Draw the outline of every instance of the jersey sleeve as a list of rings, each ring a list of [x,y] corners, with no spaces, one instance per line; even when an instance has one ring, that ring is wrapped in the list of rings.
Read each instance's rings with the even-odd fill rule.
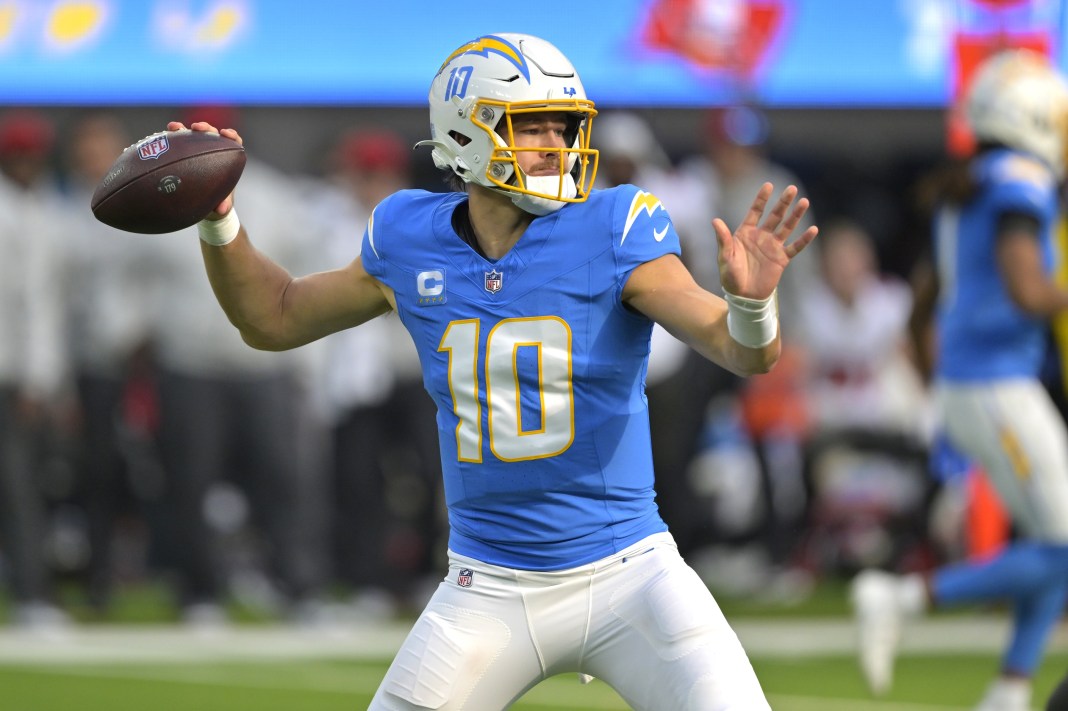
[[[1033,216],[1044,224],[1048,224],[1051,218],[1051,210],[1055,208],[1056,181],[1049,169],[1031,158],[1018,155],[1009,155],[997,163],[991,174],[992,184],[990,199],[995,212],[1000,213],[1019,213]]]
[[[373,209],[368,219],[363,236],[360,255],[362,264],[366,272],[377,279],[382,280],[385,267],[383,256],[383,241],[382,236],[385,230],[376,231],[376,220],[380,226],[388,222],[387,216],[390,211],[390,198],[386,198]]]
[[[641,264],[668,254],[682,255],[678,235],[667,210],[658,197],[637,187],[628,185],[621,188],[614,205],[613,224],[614,242],[620,279],[624,280],[634,268]]]

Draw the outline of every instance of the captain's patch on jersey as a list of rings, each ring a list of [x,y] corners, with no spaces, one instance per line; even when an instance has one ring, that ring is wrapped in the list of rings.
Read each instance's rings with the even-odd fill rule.
[[[446,303],[445,278],[445,268],[438,268],[419,272],[416,277],[416,288],[418,295],[418,305],[434,305]]]

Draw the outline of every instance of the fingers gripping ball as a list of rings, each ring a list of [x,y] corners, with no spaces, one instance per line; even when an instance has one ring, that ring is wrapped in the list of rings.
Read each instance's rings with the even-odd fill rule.
[[[106,224],[125,231],[149,234],[172,232],[194,225],[209,214],[236,186],[246,163],[245,151],[237,142],[213,132],[186,130],[153,133],[125,149],[96,188],[91,201],[91,208],[97,219]]]

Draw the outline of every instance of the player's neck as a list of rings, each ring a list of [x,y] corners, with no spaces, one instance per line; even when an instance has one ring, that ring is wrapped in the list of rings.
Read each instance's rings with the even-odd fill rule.
[[[471,186],[469,193],[469,211],[471,223],[481,251],[490,260],[500,259],[512,249],[535,217],[531,214],[526,212],[514,205],[508,196],[476,186]]]

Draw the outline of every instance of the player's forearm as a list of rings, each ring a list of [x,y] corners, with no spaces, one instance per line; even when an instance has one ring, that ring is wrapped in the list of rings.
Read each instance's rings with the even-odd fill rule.
[[[252,347],[264,350],[284,350],[300,344],[291,341],[285,332],[283,307],[285,294],[292,279],[288,272],[254,248],[243,228],[237,238],[224,246],[201,245],[206,271],[216,298],[229,319],[240,332],[244,340]]]
[[[747,298],[724,292],[724,300],[727,306],[726,327],[729,343],[728,353],[734,372],[746,375],[767,373],[777,361],[781,350],[777,300],[777,295],[774,291],[769,297],[762,299]]]
[[[762,374],[769,372],[778,360],[781,352],[781,341],[778,336],[770,343],[760,348],[752,348],[744,346],[728,336],[729,345],[726,349],[727,353],[727,360],[726,367],[734,373],[743,376]]]
[[[1010,296],[1020,310],[1032,316],[1039,318],[1050,318],[1068,310],[1068,292],[1047,278],[1040,278],[1030,281],[1021,281],[1007,285]]]
[[[699,332],[681,339],[701,355],[736,375],[745,376],[768,373],[778,360],[780,352],[780,339],[776,338],[769,344],[758,348],[746,347],[734,339],[728,332],[725,313],[723,318]]]
[[[695,350],[699,354],[736,375],[746,376],[768,372],[778,360],[780,352],[780,341],[778,337],[761,347],[746,347],[732,336],[727,321],[728,313],[726,303],[721,299],[705,292],[699,298],[702,308],[683,312],[691,314],[701,314],[700,318],[693,318],[676,321],[665,319],[661,323],[668,331]]]

